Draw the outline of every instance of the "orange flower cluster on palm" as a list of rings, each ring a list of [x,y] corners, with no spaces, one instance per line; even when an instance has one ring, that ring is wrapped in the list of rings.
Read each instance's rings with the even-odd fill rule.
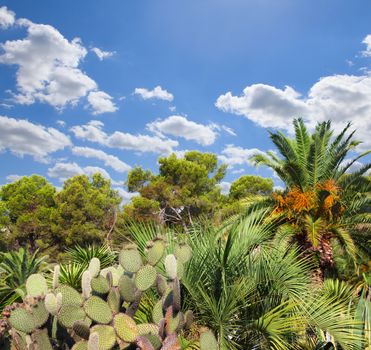
[[[314,210],[321,216],[333,217],[333,208],[342,208],[340,204],[340,195],[341,189],[335,180],[327,180],[318,184],[314,190],[303,191],[298,187],[294,187],[284,195],[274,194],[276,202],[274,213],[278,214],[285,211],[290,219],[300,216]]]

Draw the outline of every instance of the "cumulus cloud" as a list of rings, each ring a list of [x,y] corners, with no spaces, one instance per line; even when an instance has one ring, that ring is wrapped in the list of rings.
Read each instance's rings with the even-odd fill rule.
[[[356,136],[365,142],[359,149],[368,149],[371,145],[371,140],[368,133],[371,128],[371,75],[356,76],[352,75],[334,75],[322,78],[311,87],[306,96],[302,96],[291,87],[280,89],[266,84],[254,84],[245,88],[241,96],[235,96],[228,92],[217,99],[216,106],[223,111],[243,116],[263,127],[272,127],[291,130],[292,118],[302,116],[312,129],[317,122],[331,119],[335,130],[340,131],[350,120],[357,131]]]
[[[15,13],[7,8],[6,6],[2,6],[1,8],[0,6],[0,28],[5,29],[11,26],[15,23]]]
[[[371,34],[370,34],[366,36],[362,42],[362,43],[366,45],[366,49],[362,52],[364,56],[371,56]]]
[[[228,145],[222,150],[222,154],[218,156],[218,159],[222,162],[230,166],[231,168],[236,165],[242,165],[246,164],[248,165],[252,165],[251,161],[250,160],[251,157],[257,154],[261,154],[264,153],[260,150],[255,148],[249,149],[243,148],[239,146],[229,145]]]
[[[7,182],[14,182],[21,179],[23,176],[15,174],[11,174],[7,176],[6,177]]]
[[[147,152],[166,155],[173,152],[173,148],[177,147],[179,144],[177,141],[169,139],[164,139],[157,136],[143,135],[140,134],[136,135],[117,131],[110,135],[107,139],[107,146],[127,150],[131,150],[142,153],[143,152]]]
[[[96,47],[95,47],[90,50],[96,54],[96,55],[101,61],[107,58],[111,57],[116,53],[114,52],[108,51],[104,51]]]
[[[19,66],[16,73],[17,93],[13,94],[16,102],[22,104],[31,104],[37,101],[47,103],[60,110],[67,105],[75,105],[90,92],[95,91],[99,93],[97,83],[80,69],[79,65],[88,52],[78,37],[70,41],[63,36],[58,30],[49,25],[34,23],[26,19],[20,19],[16,23],[26,28],[27,34],[25,38],[17,40],[10,40],[1,44],[3,53],[0,57],[0,63]],[[96,111],[92,105],[95,112],[100,113],[101,100]],[[106,97],[106,105],[110,99]]]
[[[117,157],[106,153],[104,151],[88,147],[73,147],[72,152],[75,155],[88,158],[95,158],[103,161],[105,165],[106,166],[110,167],[118,172],[123,173],[131,169],[129,165],[122,161]]]
[[[158,136],[124,133],[120,131],[115,131],[113,134],[109,135],[102,130],[104,124],[99,121],[92,121],[85,125],[71,127],[71,130],[77,138],[90,141],[91,142],[95,142],[108,147],[135,151],[140,153],[149,152],[159,154],[168,154],[173,152],[173,148],[177,147],[180,144],[174,140],[162,138]]]
[[[219,188],[220,186],[221,192],[222,194],[226,195],[228,194],[230,190],[231,184],[232,183],[224,181],[218,184]]]
[[[95,142],[101,144],[105,144],[107,136],[107,134],[101,129],[104,125],[101,121],[93,120],[91,120],[91,121],[84,125],[80,125],[74,126],[70,129],[72,131],[76,138],[86,140],[91,142]]]
[[[156,86],[153,90],[149,90],[145,88],[136,88],[134,92],[134,94],[141,96],[144,100],[151,99],[157,99],[169,101],[171,102],[174,98],[174,96],[166,90],[164,89],[160,86]]]
[[[212,145],[215,141],[217,136],[214,125],[205,125],[201,124],[191,121],[186,118],[182,116],[173,115],[163,120],[157,120],[149,124],[147,124],[147,128],[151,131],[157,133],[161,135],[165,134],[170,135],[177,137],[181,137],[187,140],[192,140],[204,146]]]
[[[107,179],[110,179],[110,176],[106,170],[102,168],[98,167],[89,166],[82,168],[78,164],[74,162],[67,163],[61,162],[57,162],[53,167],[49,168],[47,173],[49,177],[53,178],[57,178],[58,180],[62,182],[73,176],[80,175],[84,174],[90,176],[96,173],[100,173],[104,177]]]
[[[0,151],[8,150],[14,154],[19,156],[30,155],[36,160],[45,162],[49,154],[57,151],[62,150],[66,147],[71,146],[71,142],[68,136],[53,128],[45,127],[41,125],[35,124],[23,119],[18,120],[4,116],[0,116]]]
[[[93,91],[89,93],[88,97],[88,101],[91,106],[93,110],[93,115],[96,115],[104,113],[113,112],[117,111],[117,106],[113,103],[112,99],[114,99],[108,94],[102,91]]]
[[[135,196],[139,195],[140,194],[136,192],[132,193],[131,193],[127,191],[123,188],[119,187],[115,187],[112,189],[116,190],[121,197],[122,199],[122,204],[126,204]]]

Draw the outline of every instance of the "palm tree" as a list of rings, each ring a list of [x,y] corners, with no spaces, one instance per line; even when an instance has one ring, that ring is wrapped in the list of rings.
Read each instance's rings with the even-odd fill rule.
[[[346,135],[350,128],[350,123],[336,136],[332,130],[330,121],[317,124],[314,132],[310,135],[302,119],[294,119],[295,138],[286,137],[282,132],[271,132],[270,137],[279,152],[279,156],[274,152],[270,151],[265,154],[259,154],[251,157],[256,166],[265,165],[272,169],[286,185],[284,192],[274,194],[274,213],[282,215],[289,224],[294,228],[295,237],[305,251],[313,251],[318,255],[322,278],[333,271],[335,266],[332,245],[335,240],[339,242],[347,253],[355,259],[357,238],[365,235],[366,230],[369,234],[371,219],[369,212],[371,200],[369,193],[371,189],[371,181],[364,176],[371,166],[370,162],[364,165],[358,170],[352,173],[348,173],[352,165],[371,152],[363,152],[352,160],[346,161],[348,153],[361,143],[353,139],[354,131]]]
[[[139,246],[142,251],[145,247],[145,242],[160,233],[166,236],[170,247],[180,240],[185,240],[192,246],[193,256],[186,268],[182,283],[182,292],[185,309],[190,308],[195,312],[197,326],[193,329],[195,333],[204,326],[211,328],[217,334],[220,349],[278,349],[306,349],[302,344],[308,344],[308,349],[321,349],[321,345],[338,344],[343,349],[363,349],[357,345],[363,341],[360,325],[356,322],[353,309],[349,306],[348,299],[341,299],[338,294],[323,287],[313,290],[309,276],[309,272],[312,266],[309,259],[301,256],[297,248],[290,243],[284,235],[273,237],[278,222],[266,220],[266,211],[258,211],[227,226],[215,227],[207,222],[193,225],[189,233],[183,238],[168,229],[139,223],[130,226],[131,237]]]
[[[0,252],[0,312],[7,306],[10,305],[14,302],[21,300],[25,293],[25,284],[28,277],[32,274],[38,273],[45,270],[48,266],[47,261],[47,256],[40,257],[38,250],[31,254],[26,248],[21,248],[17,251],[5,252]]]

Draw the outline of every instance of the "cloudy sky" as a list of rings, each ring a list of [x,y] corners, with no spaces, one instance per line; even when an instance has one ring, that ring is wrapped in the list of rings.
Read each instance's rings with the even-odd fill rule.
[[[137,164],[155,171],[157,157],[175,152],[180,156],[186,150],[194,149],[217,153],[220,160],[229,164],[228,173],[222,188],[227,191],[230,182],[242,174],[273,175],[269,170],[252,168],[248,160],[252,154],[273,148],[268,139],[268,129],[277,128],[290,133],[291,118],[302,116],[311,128],[316,122],[331,119],[335,128],[340,130],[348,121],[352,121],[358,137],[364,141],[359,150],[370,149],[371,142],[371,2],[367,0],[352,1],[344,0],[311,1],[297,0],[160,0],[62,1],[34,0],[30,1],[1,1],[0,10],[0,184],[34,173],[42,174],[58,187],[69,176],[99,172],[110,179],[124,197],[128,197],[123,186],[128,170]]]

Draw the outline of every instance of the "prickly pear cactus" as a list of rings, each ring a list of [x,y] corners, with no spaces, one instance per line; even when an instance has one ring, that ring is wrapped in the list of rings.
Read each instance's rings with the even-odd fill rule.
[[[59,283],[60,266],[55,267],[50,289],[45,278],[39,274],[31,275],[26,284],[27,294],[22,304],[15,304],[8,308],[4,314],[4,321],[8,327],[12,342],[12,349],[21,350],[51,350],[55,349],[76,350],[112,350],[126,349],[155,350],[181,350],[181,345],[178,336],[182,331],[190,328],[193,322],[193,313],[190,309],[184,313],[181,310],[181,293],[180,280],[186,263],[191,259],[191,248],[185,244],[177,245],[173,254],[165,256],[166,243],[163,238],[157,237],[146,245],[146,257],[142,256],[137,246],[133,244],[124,246],[119,255],[119,265],[100,270],[100,260],[94,257],[90,262],[88,269],[83,273],[81,285],[81,294],[71,287]],[[156,291],[159,297],[152,310],[152,323],[137,324],[134,319],[142,297],[150,288]],[[217,341],[210,331],[200,337],[201,350],[217,349]],[[159,273],[159,264],[166,272],[165,277]]]

